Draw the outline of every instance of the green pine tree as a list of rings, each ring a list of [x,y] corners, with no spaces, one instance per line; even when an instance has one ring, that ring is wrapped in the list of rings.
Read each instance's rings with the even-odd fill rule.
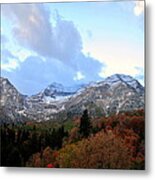
[[[91,128],[91,124],[90,119],[88,115],[88,110],[86,110],[88,109],[84,110],[83,114],[80,120],[80,134],[84,137],[88,137],[90,133]]]

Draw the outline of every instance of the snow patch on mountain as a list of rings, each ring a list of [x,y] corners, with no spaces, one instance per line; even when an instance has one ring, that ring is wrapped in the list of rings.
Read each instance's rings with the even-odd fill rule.
[[[10,119],[20,121],[24,118],[39,121],[43,121],[55,119],[63,118],[67,118],[67,114],[74,115],[78,115],[82,113],[84,109],[88,109],[93,116],[95,116],[97,112],[100,114],[108,116],[111,113],[118,113],[124,111],[132,111],[132,110],[144,108],[144,87],[135,79],[130,76],[120,74],[116,74],[109,77],[102,81],[98,82],[92,82],[86,85],[77,85],[70,87],[66,87],[61,84],[57,83],[53,83],[43,90],[37,94],[29,97],[24,95],[20,94],[12,84],[5,78],[0,78],[1,82],[0,85],[1,97],[1,101],[2,111],[7,114]]]

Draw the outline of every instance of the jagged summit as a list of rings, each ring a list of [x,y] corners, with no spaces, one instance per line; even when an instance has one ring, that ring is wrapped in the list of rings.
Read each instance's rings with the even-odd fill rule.
[[[112,75],[108,77],[103,81],[96,84],[100,85],[107,84],[111,86],[116,86],[116,84],[122,83],[127,85],[128,87],[133,89],[135,91],[139,93],[143,93],[144,92],[144,88],[136,79],[129,75],[120,74],[116,74]]]
[[[78,85],[80,84],[71,86],[65,86],[59,83],[53,82],[53,83],[49,85],[46,89],[47,90],[57,92],[66,92],[75,93],[76,92],[81,88],[85,86],[85,84],[82,84]]]
[[[104,80],[107,81],[114,81],[112,82],[120,80],[123,81],[132,81],[134,78],[129,75],[119,74],[114,74],[110,76],[109,76]]]
[[[80,115],[84,109],[88,109],[92,116],[96,116],[99,114],[106,116],[124,111],[130,111],[144,108],[144,88],[137,80],[130,76],[122,74],[115,74],[108,77],[104,80],[100,82],[96,82],[85,85],[78,85],[70,87],[66,87],[59,83],[55,82],[51,84],[46,88],[37,94],[29,97],[25,96],[18,92],[14,86],[7,79],[2,77],[0,78],[1,82],[0,86],[1,98],[1,102],[2,110],[14,121],[24,118],[39,121],[54,120],[60,119],[61,114],[63,120],[69,116],[67,115]]]
[[[115,74],[113,75],[112,75],[108,77],[103,81],[108,82],[109,82],[113,83],[119,81],[121,81],[127,83],[135,81],[140,84],[136,79],[129,75],[119,74]]]

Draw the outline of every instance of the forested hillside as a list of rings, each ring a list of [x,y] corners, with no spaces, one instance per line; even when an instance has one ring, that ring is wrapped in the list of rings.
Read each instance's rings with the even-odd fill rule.
[[[126,112],[107,117],[103,116],[94,119],[90,116],[88,111],[86,109],[81,117],[77,116],[60,123],[60,121],[51,122],[51,121],[36,123],[30,122],[11,124],[5,124],[1,125],[1,166],[36,167],[63,168],[80,168],[127,169],[145,169],[145,151],[144,147],[145,143],[145,133],[144,110],[139,110],[131,112]]]

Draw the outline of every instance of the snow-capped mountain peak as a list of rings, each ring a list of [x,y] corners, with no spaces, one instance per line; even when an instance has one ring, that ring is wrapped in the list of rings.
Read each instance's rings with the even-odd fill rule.
[[[132,81],[133,79],[131,76],[122,74],[115,74],[113,75],[112,75],[106,78],[105,81],[107,82],[111,82],[112,83],[118,81],[123,81],[127,82],[128,81]]]
[[[19,93],[13,85],[5,78],[1,78],[0,88],[1,94],[1,102],[2,110],[4,114],[6,113],[10,119],[15,120],[22,120],[23,117],[29,119],[39,121],[57,119],[62,112],[63,118],[67,118],[67,114],[72,115],[77,115],[81,114],[83,110],[87,108],[94,117],[98,111],[104,116],[110,115],[112,113],[117,113],[127,111],[131,111],[136,109],[140,109],[144,108],[144,87],[135,79],[130,76],[120,74],[116,74],[109,77],[102,81],[90,83],[86,85],[77,85],[69,87],[70,86],[66,87],[61,84],[57,83],[53,83],[43,90],[37,94],[29,97],[23,95]]]
[[[128,75],[120,74],[114,74],[114,75],[107,77],[104,81],[104,83],[106,83],[110,85],[111,86],[116,83],[123,83],[125,84],[137,92],[139,92],[144,91],[144,87],[135,79],[132,77]]]
[[[55,92],[63,92],[74,93],[78,91],[80,89],[86,85],[84,85],[82,84],[70,86],[65,86],[59,83],[53,82],[55,83],[50,84],[45,90],[53,92],[57,93]]]
[[[43,90],[37,94],[30,97],[29,98],[30,100],[37,101],[39,100],[41,102],[48,103],[48,104],[52,102],[59,101],[65,101],[69,99],[69,98],[75,94],[80,90],[82,90],[80,89],[86,86],[82,84],[82,85],[66,86],[63,85],[59,83],[54,82],[48,86]]]

